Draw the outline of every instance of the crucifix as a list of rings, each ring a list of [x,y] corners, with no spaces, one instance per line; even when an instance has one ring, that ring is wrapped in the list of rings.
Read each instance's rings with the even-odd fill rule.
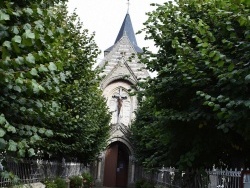
[[[112,98],[116,98],[117,100],[117,122],[119,125],[120,121],[120,115],[122,107],[123,100],[127,99],[127,97],[126,96],[122,96],[122,88],[119,88],[119,92],[118,95],[113,95]]]

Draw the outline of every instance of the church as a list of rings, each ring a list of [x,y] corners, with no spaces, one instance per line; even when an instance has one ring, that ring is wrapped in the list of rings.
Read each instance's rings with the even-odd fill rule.
[[[130,142],[125,133],[128,128],[135,117],[135,112],[137,108],[137,97],[129,94],[137,89],[136,86],[137,82],[149,76],[149,74],[142,63],[140,63],[137,55],[143,53],[142,49],[138,46],[132,24],[129,12],[127,12],[121,26],[117,36],[113,45],[104,51],[104,59],[99,63],[98,68],[102,70],[101,77],[102,78],[100,87],[103,92],[103,96],[106,98],[108,109],[111,114],[110,131],[110,137],[108,140],[108,144],[106,148],[101,154],[96,164],[96,185],[108,187],[129,187],[134,185],[136,178],[136,169],[137,167],[135,163],[133,147]]]

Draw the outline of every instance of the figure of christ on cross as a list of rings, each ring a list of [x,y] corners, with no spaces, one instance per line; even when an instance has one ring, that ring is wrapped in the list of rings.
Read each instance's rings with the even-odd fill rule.
[[[120,115],[122,107],[123,100],[127,99],[127,97],[126,96],[122,96],[122,88],[119,88],[119,92],[118,95],[113,95],[112,98],[116,98],[117,100],[117,121],[118,125],[120,122],[120,118],[121,116]]]

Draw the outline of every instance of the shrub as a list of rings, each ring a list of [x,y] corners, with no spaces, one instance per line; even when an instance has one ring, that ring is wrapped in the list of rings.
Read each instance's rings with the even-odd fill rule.
[[[57,178],[56,178],[52,180],[45,180],[44,185],[45,183],[46,188],[67,188],[67,184],[65,180],[59,177]]]
[[[80,188],[81,187],[83,182],[81,181],[83,181],[81,176],[73,176],[69,178],[70,180],[70,188]]]
[[[139,179],[141,180],[137,180],[135,184],[135,188],[142,188],[142,186],[146,180],[144,179]]]
[[[136,188],[154,188],[154,184],[145,179],[141,179],[137,181],[136,180],[135,187]]]
[[[146,180],[142,186],[142,188],[154,188],[154,184],[151,182],[147,181]]]
[[[67,184],[66,180],[58,177],[58,178],[55,179],[54,182],[57,186],[57,188],[67,188]]]
[[[54,181],[50,180],[46,180],[44,183],[46,187],[47,188],[58,188]]]
[[[93,178],[90,173],[86,172],[85,171],[82,175],[83,179],[83,187],[86,188],[91,188],[93,185]]]

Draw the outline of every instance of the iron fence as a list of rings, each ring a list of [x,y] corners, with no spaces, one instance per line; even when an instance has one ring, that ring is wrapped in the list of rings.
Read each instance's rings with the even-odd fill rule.
[[[218,169],[215,169],[211,170],[207,170],[207,175],[208,173],[210,180],[210,184],[208,185],[212,188],[240,188],[241,186],[241,180],[242,170],[238,171],[237,169],[233,170],[232,169],[228,170]]]
[[[228,169],[218,169],[214,168],[211,170],[197,171],[199,170],[185,171],[180,171],[174,168],[163,168],[154,173],[143,173],[142,177],[148,180],[153,181],[156,185],[156,187],[177,188],[250,188],[250,174],[249,169],[245,170],[249,173],[244,174],[243,169],[239,170],[235,169],[236,170]]]
[[[89,167],[85,165],[82,163],[70,162],[66,162],[63,160],[60,162],[56,161],[40,160],[22,160],[21,162],[9,161],[7,160],[2,171],[6,170],[12,174],[17,178],[18,182],[22,184],[26,184],[44,181],[44,180],[58,178],[56,177],[66,178],[71,176],[80,175],[85,172],[89,172]],[[9,186],[13,184],[13,178],[5,178],[5,177],[1,175],[0,178],[0,187],[5,187]]]

